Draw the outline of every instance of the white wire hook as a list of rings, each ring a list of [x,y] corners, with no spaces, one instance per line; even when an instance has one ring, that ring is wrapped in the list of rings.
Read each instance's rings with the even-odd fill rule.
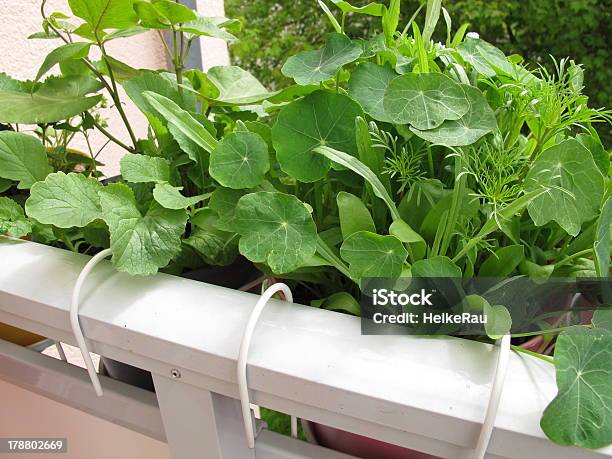
[[[88,275],[97,264],[112,253],[110,249],[104,249],[89,260],[80,273],[78,277],[73,290],[72,299],[70,310],[70,320],[71,328],[81,352],[84,361],[92,384],[97,395],[102,397],[103,393],[99,378],[88,350],[82,330],[79,321],[79,297],[82,286]]]
[[[491,392],[484,422],[482,426],[474,453],[472,456],[473,459],[483,459],[489,444],[490,439],[493,431],[505,380],[505,377],[509,359],[511,346],[511,338],[509,334],[503,336],[498,342],[500,346]]]
[[[273,295],[279,291],[283,292],[287,301],[293,302],[293,297],[290,289],[285,283],[275,283],[265,290],[256,304],[250,315],[242,337],[237,364],[237,376],[244,426],[248,447],[253,450],[255,443],[255,436],[254,432],[250,406],[247,376],[247,363],[248,353],[252,337],[254,331],[258,320],[264,308]],[[292,416],[291,420],[292,436],[297,436],[297,419]]]

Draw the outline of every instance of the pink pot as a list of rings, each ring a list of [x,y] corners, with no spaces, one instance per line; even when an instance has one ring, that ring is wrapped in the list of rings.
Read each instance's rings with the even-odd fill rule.
[[[302,420],[305,432],[308,439],[322,446],[341,452],[365,459],[440,459],[438,457],[377,440],[324,425]]]

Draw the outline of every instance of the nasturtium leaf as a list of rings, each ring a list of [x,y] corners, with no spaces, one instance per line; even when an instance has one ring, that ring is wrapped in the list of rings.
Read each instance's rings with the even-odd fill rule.
[[[592,323],[593,327],[601,329],[605,329],[612,332],[612,309],[598,309],[593,313]]]
[[[83,174],[56,172],[47,176],[45,180],[34,184],[31,189],[30,196],[26,201],[25,208],[27,215],[44,224],[50,224],[61,228],[82,227],[102,217],[98,192],[104,187],[96,178],[87,177]]]
[[[361,308],[359,302],[350,294],[346,292],[337,292],[325,298],[311,301],[311,306],[324,309],[336,311],[342,311],[357,316],[361,316]]]
[[[0,122],[26,124],[40,124],[57,122],[80,114],[98,104],[102,99],[102,95],[85,96],[102,88],[102,84],[87,75],[60,77],[49,77],[31,93],[25,87],[20,90],[11,89],[5,90],[0,90]]]
[[[38,80],[45,74],[55,65],[71,59],[78,59],[86,57],[92,44],[88,43],[79,42],[77,43],[69,43],[56,48],[47,55],[37,73],[35,80]]]
[[[416,261],[422,259],[426,253],[427,245],[422,236],[415,231],[404,221],[400,219],[396,219],[389,227],[389,234],[394,236],[404,243],[408,245],[410,255],[412,261]]]
[[[183,24],[177,29],[192,36],[207,36],[222,39],[229,43],[233,43],[239,40],[235,36],[228,31],[226,27],[230,25],[233,21],[223,17],[205,17],[201,16],[193,20]]]
[[[433,129],[427,130],[421,130],[411,127],[411,131],[418,136],[435,144],[447,146],[463,146],[472,144],[485,135],[491,132],[497,128],[497,124],[494,112],[493,112],[481,91],[477,88],[467,85],[459,85],[463,87],[469,106],[469,111],[458,120],[446,120],[439,126]]]
[[[336,197],[339,212],[340,226],[343,238],[346,239],[355,232],[362,231],[376,232],[375,226],[369,211],[360,198],[348,192],[341,191]]]
[[[349,269],[352,276],[357,279],[365,277],[386,277],[395,278],[400,276],[408,254],[401,241],[394,236],[382,235],[367,231],[360,231],[354,233],[345,240],[340,249],[341,258],[349,263]]]
[[[251,104],[262,101],[272,95],[251,73],[237,66],[216,66],[209,69],[207,74],[208,78],[219,90],[219,94],[214,100],[218,103],[238,105],[242,105]]]
[[[256,262],[266,262],[273,272],[279,274],[289,272],[299,267],[315,253],[316,245],[316,227],[308,210],[304,204],[294,196],[275,192],[257,192],[243,196],[239,201],[232,219],[234,230],[242,236],[239,245],[240,253],[250,260]]]
[[[349,82],[348,91],[351,97],[361,104],[365,112],[378,121],[391,122],[391,117],[385,113],[383,104],[384,94],[390,83],[398,75],[391,68],[367,62],[358,66],[352,73]]]
[[[136,154],[130,154],[122,157],[120,161],[120,171],[124,180],[134,183],[161,182],[167,182],[170,178],[170,164],[165,158],[148,156]]]
[[[331,0],[331,2],[339,8],[345,13],[358,13],[366,15],[375,16],[382,16],[385,6],[382,4],[373,2],[362,6],[355,6],[347,1],[341,0]]]
[[[438,127],[446,120],[458,120],[469,111],[470,105],[463,87],[447,76],[439,73],[409,73],[395,78],[390,83],[384,95],[383,105],[386,113],[395,123],[412,125],[416,129],[426,130]]]
[[[557,338],[554,356],[558,393],[545,410],[540,425],[547,436],[556,443],[565,446],[577,446],[582,448],[597,449],[609,445],[612,438],[612,391],[610,390],[612,377],[612,332],[601,328],[590,329],[578,326],[565,331]]]
[[[84,19],[90,25],[93,30],[97,31],[105,29],[117,29],[126,28],[135,25],[136,21],[136,15],[133,8],[133,0],[68,0],[69,5],[74,15]]]
[[[20,238],[29,234],[32,230],[32,223],[25,217],[23,208],[15,201],[7,197],[0,197],[0,234],[5,234],[13,237]]]
[[[576,136],[576,138],[592,155],[596,165],[604,176],[607,176],[610,169],[610,157],[608,153],[604,148],[600,141],[591,135],[582,133]]]
[[[606,277],[610,276],[611,262],[610,260],[612,244],[612,197],[609,197],[606,201],[598,218],[594,243],[593,247],[594,251],[595,266],[598,277]]]
[[[240,190],[221,187],[217,187],[212,193],[209,202],[209,207],[216,212],[220,219],[215,223],[215,227],[221,230],[232,232],[234,232],[232,220],[234,216],[237,204],[241,197],[249,192],[246,190]]]
[[[510,275],[519,265],[524,258],[524,247],[521,245],[510,245],[500,248],[488,256],[482,264],[478,273],[479,277],[505,277]]]
[[[181,191],[183,187],[174,187],[168,183],[162,182],[156,184],[153,190],[153,197],[161,206],[167,209],[185,209],[198,203],[208,197],[208,195],[200,195],[188,197],[182,195],[180,191]]]
[[[512,326],[512,318],[510,313],[506,307],[502,305],[489,305],[489,303],[485,301],[484,308],[484,314],[486,318],[486,321],[484,325],[485,331],[489,338],[496,340],[509,333]]]
[[[237,131],[223,138],[211,154],[209,171],[211,176],[218,182],[225,187],[238,189],[251,188],[261,183],[270,167],[267,143],[257,134],[245,131]]]
[[[597,215],[604,191],[604,179],[588,151],[580,142],[574,139],[568,139],[545,150],[537,157],[525,179],[525,190],[529,191],[545,188],[547,191],[530,202],[527,207],[530,216],[537,226],[541,226],[551,221],[556,221],[568,234],[575,236],[579,234],[582,223],[591,220]]]
[[[217,146],[217,139],[200,123],[188,112],[182,109],[173,101],[165,97],[149,91],[146,91],[145,97],[150,104],[170,123],[174,125],[176,129],[181,131],[184,135],[206,151],[210,152]]]
[[[134,9],[141,22],[145,27],[157,29],[166,29],[178,24],[195,20],[197,16],[195,12],[188,7],[176,2],[168,0],[153,0],[149,1],[134,1]]]
[[[210,209],[200,209],[191,220],[192,230],[189,238],[183,242],[191,247],[203,258],[205,262],[211,265],[227,265],[232,263],[238,254],[238,238],[235,233],[219,230],[216,225],[218,217],[214,211]]]
[[[291,103],[282,109],[272,130],[272,140],[282,170],[294,178],[304,182],[313,182],[324,177],[331,166],[330,160],[321,155],[313,152],[313,148],[325,145],[352,155],[357,155],[357,150],[355,136],[355,117],[363,115],[360,106],[350,98],[344,95],[317,91],[302,99]]]
[[[187,110],[195,111],[197,107],[195,97],[184,91],[182,96],[178,90],[177,86],[170,80],[155,72],[147,71],[139,75],[124,82],[122,85],[126,93],[139,109],[145,114],[150,113],[158,117],[162,118],[149,102],[145,96],[146,92],[149,91],[169,99],[181,108]]]
[[[461,277],[461,269],[447,257],[443,256],[437,256],[435,257],[429,258],[417,261],[413,264],[411,269],[413,277],[436,277],[440,278],[447,277]]]
[[[361,55],[363,51],[362,47],[357,43],[352,41],[346,35],[338,33],[331,33],[326,35],[326,42],[323,48],[316,50],[303,51],[287,59],[281,70],[284,75],[294,79],[298,85],[303,85],[314,84],[331,79],[335,76],[342,66],[358,59]]]
[[[42,143],[35,137],[27,134],[10,131],[0,131],[0,177],[19,182],[17,187],[20,189],[29,188],[38,181],[44,180],[47,175],[52,172],[52,168],[49,166],[46,151]]]
[[[383,200],[390,210],[391,215],[394,220],[399,219],[399,213],[392,199],[379,179],[369,168],[356,158],[342,151],[339,151],[332,148],[322,146],[313,150],[338,164],[347,168],[361,176],[371,185],[373,193],[378,197]]]
[[[187,220],[187,213],[183,210],[176,210],[166,209],[154,202],[144,215],[139,210],[132,190],[124,184],[119,183],[106,186],[99,193],[103,217],[109,228],[110,234],[110,247],[112,251],[112,261],[117,269],[134,275],[148,275],[167,265],[181,250],[181,237],[184,231]]]

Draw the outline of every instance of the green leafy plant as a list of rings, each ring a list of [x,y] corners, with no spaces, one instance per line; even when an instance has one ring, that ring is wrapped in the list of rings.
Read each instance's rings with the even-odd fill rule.
[[[320,5],[334,30],[320,47],[292,55],[280,70],[296,84],[271,92],[248,72],[236,66],[215,67],[206,72],[184,68],[187,53],[197,36],[212,36],[234,42],[240,27],[227,18],[206,18],[169,0],[70,0],[73,17],[43,11],[43,31],[35,36],[64,42],[45,59],[35,81],[17,81],[0,74],[0,174],[0,232],[87,253],[110,247],[115,268],[136,276],[164,270],[175,274],[205,264],[228,265],[242,254],[268,279],[287,279],[299,299],[317,307],[360,315],[358,298],[364,277],[546,277],[608,276],[610,268],[610,159],[594,127],[610,124],[610,111],[588,107],[581,66],[569,60],[557,61],[555,73],[531,66],[458,28],[454,31],[449,15],[439,1],[431,0],[403,25],[399,1],[358,7],[342,0]],[[514,336],[514,349],[556,364],[560,392],[544,414],[541,427],[555,442],[593,448],[609,445],[612,405],[606,378],[612,371],[608,311],[600,310],[588,324],[570,327],[564,324]],[[158,32],[173,66],[172,72],[134,69],[106,53],[105,43],[149,30]],[[126,152],[117,183],[101,183],[94,151],[84,156],[68,148],[76,133],[87,136],[95,128]],[[479,339],[489,342],[508,332],[511,319],[505,307],[469,297],[469,304],[494,318]],[[131,139],[129,146],[117,139],[95,112],[104,102],[102,87],[109,93]],[[136,139],[120,101],[119,85],[150,121],[147,138]],[[347,24],[363,15],[380,22],[381,34],[349,37]],[[445,19],[447,39],[444,45],[432,41],[440,17]],[[524,344],[534,335],[547,335],[535,352]],[[62,74],[42,79],[57,64]],[[89,57],[95,47],[101,52],[99,62]],[[589,398],[577,395],[577,391],[590,389]]]

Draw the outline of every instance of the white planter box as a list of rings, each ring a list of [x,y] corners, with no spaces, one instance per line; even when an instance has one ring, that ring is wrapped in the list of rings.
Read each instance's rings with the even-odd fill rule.
[[[253,403],[321,423],[446,458],[468,458],[484,419],[497,352],[492,346],[462,339],[397,336],[361,336],[359,319],[332,312],[273,300],[264,312],[257,327],[250,351],[248,376]],[[154,374],[166,436],[175,457],[192,457],[182,453],[169,417],[193,421],[198,412],[198,397],[213,394],[208,410],[217,416],[228,409],[218,405],[217,395],[238,399],[235,371],[239,344],[248,315],[258,296],[162,274],[149,277],[132,277],[115,271],[109,262],[104,262],[91,273],[81,293],[81,324],[92,351],[148,370]],[[88,257],[37,244],[0,238],[0,321],[72,344],[68,313],[72,286]],[[560,447],[550,442],[538,426],[542,412],[556,393],[554,369],[550,364],[528,356],[512,354],[487,458],[546,458],[567,459],[612,457],[612,447],[596,451]],[[172,369],[180,370],[181,379],[169,379]],[[209,457],[241,458],[229,454],[213,453]],[[170,402],[165,394],[184,394]],[[226,439],[217,432],[221,452]],[[289,457],[309,457],[302,453]]]

